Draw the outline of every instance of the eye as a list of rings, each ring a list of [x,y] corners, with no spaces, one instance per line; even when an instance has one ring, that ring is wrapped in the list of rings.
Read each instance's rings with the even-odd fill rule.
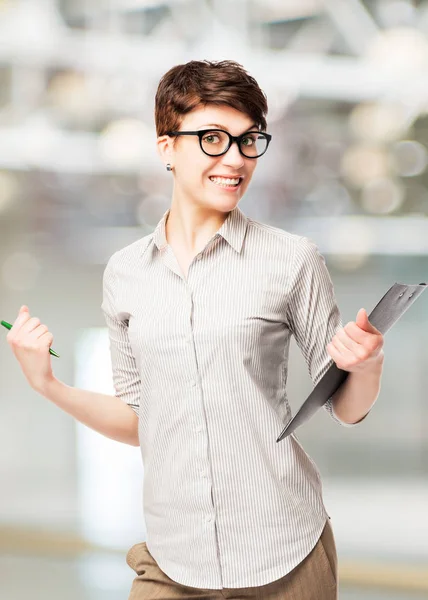
[[[203,141],[209,143],[207,144],[211,144],[218,143],[220,140],[220,138],[218,134],[212,133],[213,134],[209,134],[203,137]]]
[[[248,135],[250,136],[248,136],[243,137],[241,143],[245,146],[252,146],[256,141],[255,136]]]

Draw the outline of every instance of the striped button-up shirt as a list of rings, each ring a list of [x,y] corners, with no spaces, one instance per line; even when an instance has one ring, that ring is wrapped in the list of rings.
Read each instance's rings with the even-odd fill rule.
[[[237,207],[230,212],[222,226],[190,264],[186,279],[164,234],[167,210],[153,232],[113,254],[104,269],[102,308],[109,332],[115,393],[139,415],[139,437],[144,468],[143,505],[147,534],[146,545],[161,569],[175,582],[194,587],[216,589],[261,586],[284,576],[306,557],[318,540],[328,516],[324,506],[319,471],[294,434],[277,443],[277,437],[292,416],[286,390],[290,338],[293,334],[306,362],[314,386],[333,363],[325,348],[342,324],[331,280],[323,257],[310,239],[252,220]],[[329,399],[325,407],[339,423]]]

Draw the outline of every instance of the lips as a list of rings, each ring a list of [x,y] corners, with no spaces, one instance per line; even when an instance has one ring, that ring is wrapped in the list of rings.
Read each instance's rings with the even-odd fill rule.
[[[242,179],[243,177],[243,176],[239,174],[225,175],[214,174],[214,175],[209,176],[209,178],[215,178],[232,179]]]

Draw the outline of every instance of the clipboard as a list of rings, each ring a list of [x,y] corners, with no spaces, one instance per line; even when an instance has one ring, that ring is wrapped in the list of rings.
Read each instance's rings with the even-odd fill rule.
[[[368,316],[370,323],[384,335],[402,316],[426,289],[427,283],[408,285],[396,282],[391,286]],[[314,415],[340,387],[348,377],[349,372],[339,369],[334,362],[304,402],[296,414],[288,423],[280,434],[276,441],[280,441],[292,433]]]

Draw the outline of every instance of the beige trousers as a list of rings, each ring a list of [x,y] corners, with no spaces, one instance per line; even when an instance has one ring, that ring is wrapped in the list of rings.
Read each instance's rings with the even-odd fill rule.
[[[175,599],[188,600],[222,600],[226,598],[233,600],[337,600],[338,596],[337,573],[337,555],[333,532],[328,518],[324,529],[316,545],[309,555],[296,567],[284,577],[263,586],[244,588],[225,588],[217,590],[188,587],[173,581],[161,570],[149,552],[145,542],[136,544],[129,549],[126,559],[127,563],[136,573],[128,600],[171,600]]]

